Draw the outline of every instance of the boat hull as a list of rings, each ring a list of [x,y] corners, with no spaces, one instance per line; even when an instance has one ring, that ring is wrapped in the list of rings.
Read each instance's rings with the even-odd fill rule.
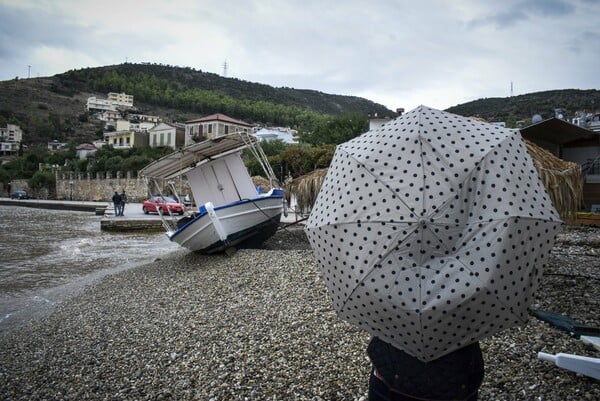
[[[256,247],[276,233],[283,209],[283,191],[276,191],[270,196],[263,196],[217,207],[207,204],[200,208],[200,212],[193,218],[188,220],[182,219],[177,230],[168,234],[169,238],[183,247],[199,253],[212,253],[221,252],[231,247],[241,248],[248,247]]]

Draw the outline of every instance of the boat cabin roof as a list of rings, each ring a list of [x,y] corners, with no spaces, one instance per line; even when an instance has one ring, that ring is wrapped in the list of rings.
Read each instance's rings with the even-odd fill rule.
[[[139,171],[139,175],[145,177],[167,179],[181,175],[201,164],[254,145],[257,140],[252,135],[241,132],[237,132],[190,145],[163,157],[151,163]]]

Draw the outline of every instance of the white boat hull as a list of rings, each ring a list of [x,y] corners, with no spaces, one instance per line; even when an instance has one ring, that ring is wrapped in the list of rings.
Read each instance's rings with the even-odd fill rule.
[[[230,247],[245,247],[259,244],[273,235],[278,228],[283,208],[283,190],[274,190],[271,194],[237,202],[226,205],[214,207],[209,203],[200,208],[200,212],[193,219],[187,220],[183,219],[178,223],[179,228],[175,231],[167,233],[171,240],[188,249],[203,253],[211,253],[220,252]]]

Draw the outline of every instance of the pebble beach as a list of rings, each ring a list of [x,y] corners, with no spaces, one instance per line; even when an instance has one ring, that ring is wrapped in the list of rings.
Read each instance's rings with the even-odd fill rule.
[[[239,250],[231,255],[199,255],[182,250],[166,255],[146,265],[105,277],[74,297],[56,306],[50,314],[38,320],[0,332],[0,400],[366,400],[370,362],[365,352],[370,336],[336,317],[301,226],[294,226],[280,231],[260,249]],[[537,359],[537,352],[567,353],[600,358],[600,352],[567,334],[532,317],[528,325],[510,329],[482,341],[486,372],[479,399],[504,401],[513,400],[600,400],[600,382]],[[541,280],[534,308],[566,315],[590,326],[600,327],[600,228],[563,228]]]

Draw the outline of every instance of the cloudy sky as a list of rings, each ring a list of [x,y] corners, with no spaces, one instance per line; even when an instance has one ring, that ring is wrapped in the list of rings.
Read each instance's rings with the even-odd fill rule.
[[[226,62],[226,76],[275,86],[317,90],[328,93],[365,97],[393,109],[401,106],[408,110],[422,104],[441,109],[484,97],[505,97],[514,95],[554,89],[600,89],[600,0],[278,0],[102,0],[0,0],[0,80],[52,75],[73,69],[131,62],[150,62],[189,67],[223,75]]]

